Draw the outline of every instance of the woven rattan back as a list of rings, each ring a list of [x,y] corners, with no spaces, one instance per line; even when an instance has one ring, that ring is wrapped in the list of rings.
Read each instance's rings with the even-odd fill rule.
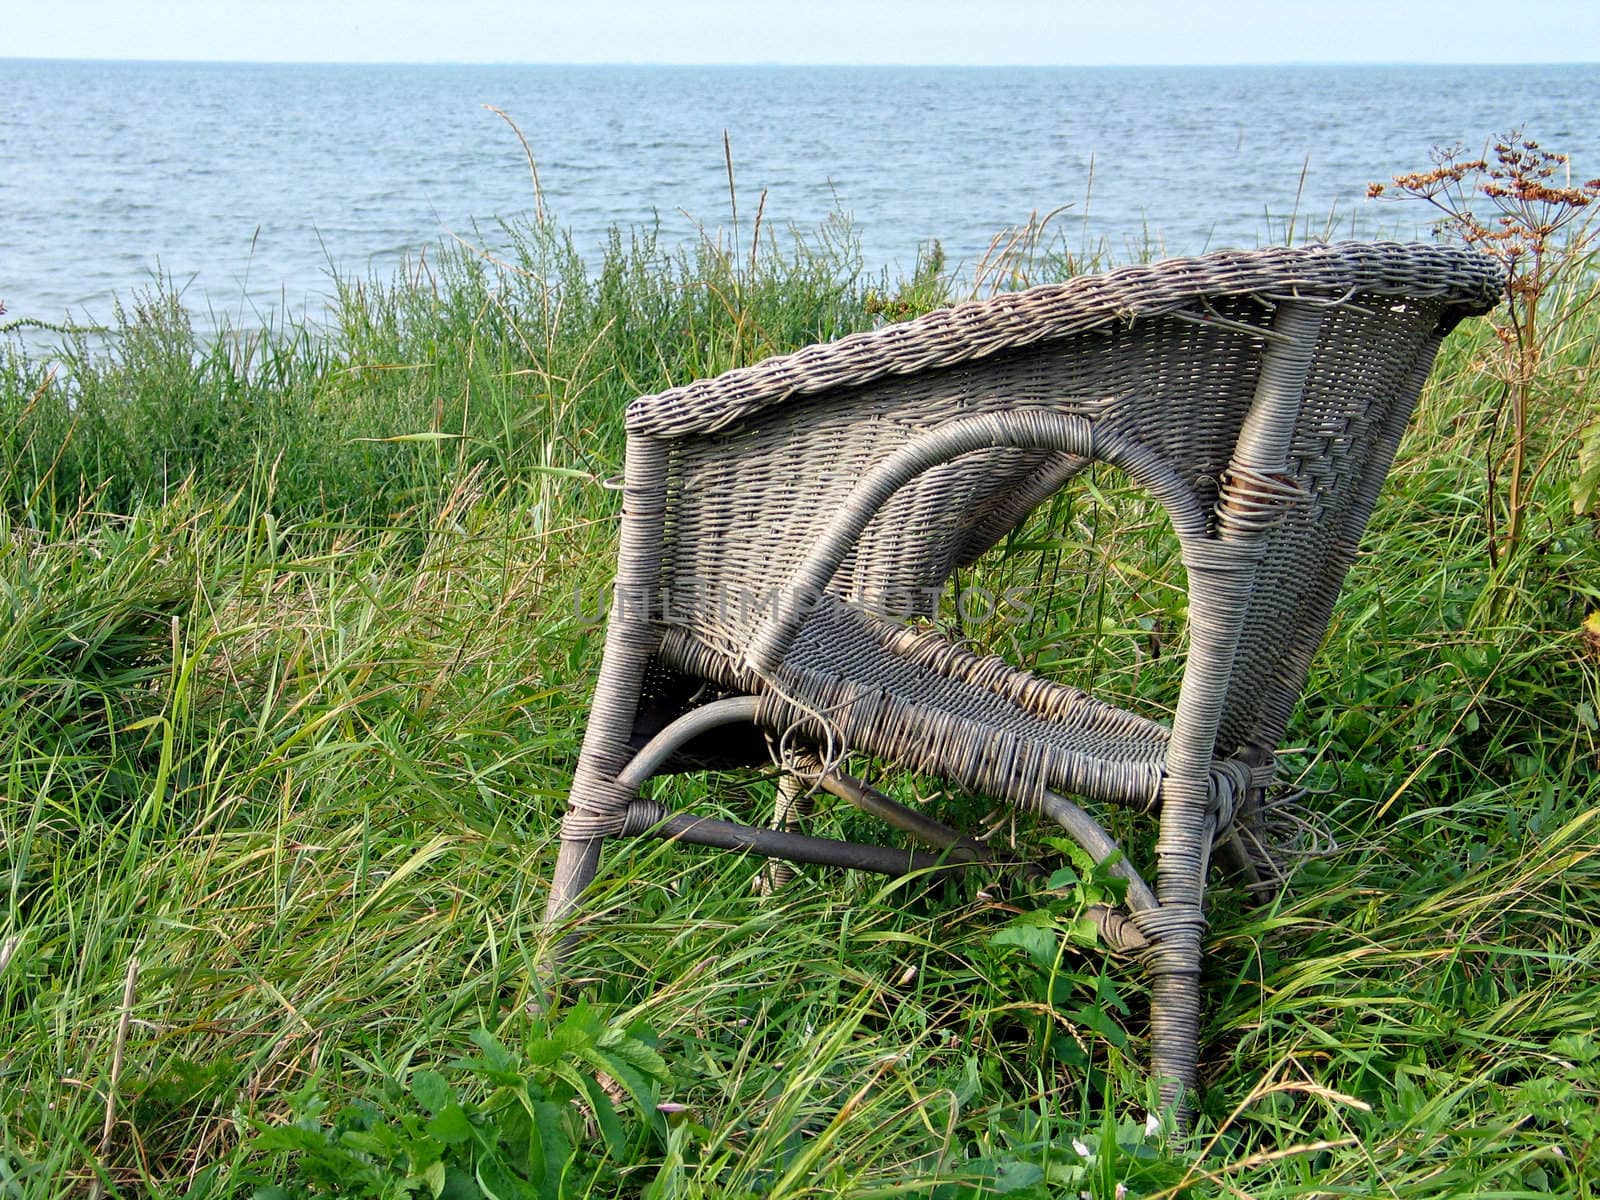
[[[761,422],[674,439],[669,449],[669,497],[661,575],[667,622],[733,661],[778,600],[777,594],[868,469],[927,427],[962,416],[1032,407],[1092,418],[1097,427],[1149,451],[1173,469],[1205,509],[1214,503],[1252,397],[1276,305],[1253,298],[1224,298],[1197,310],[1086,331],[941,369],[827,389],[761,414]],[[1253,741],[1269,747],[1280,738],[1416,394],[1411,377],[1431,360],[1444,305],[1364,294],[1327,306],[1291,447],[1292,481],[1304,494],[1270,530],[1225,707],[1219,747],[1228,754]],[[931,469],[896,494],[871,523],[829,589],[893,618],[929,614],[954,570],[975,560],[1072,476],[1085,460],[1053,450],[984,449]]]
[[[669,621],[732,653],[757,629],[781,587],[832,520],[867,470],[929,428],[963,416],[1031,407],[1097,418],[1127,428],[1156,452],[1184,464],[1181,473],[1202,493],[1226,465],[1239,422],[1249,404],[1261,339],[1231,328],[1207,328],[1176,318],[1157,318],[1133,326],[1091,330],[970,363],[828,389],[762,413],[760,422],[674,439],[668,452],[668,505],[661,574]],[[896,493],[870,524],[832,582],[831,590],[889,616],[928,614],[953,570],[976,559],[1068,479],[1085,461],[1057,451],[998,447],[979,450],[929,470]],[[1257,304],[1245,315],[1264,325],[1271,311]]]

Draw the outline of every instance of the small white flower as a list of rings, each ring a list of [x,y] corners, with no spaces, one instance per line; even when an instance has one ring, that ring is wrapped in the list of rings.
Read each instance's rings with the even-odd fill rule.
[[[1071,1143],[1074,1150],[1078,1155],[1085,1159],[1089,1159],[1092,1157],[1091,1152],[1085,1143],[1075,1137]]]
[[[1146,1117],[1144,1128],[1145,1137],[1158,1137],[1162,1130],[1162,1123],[1160,1117],[1153,1113],[1149,1113]]]

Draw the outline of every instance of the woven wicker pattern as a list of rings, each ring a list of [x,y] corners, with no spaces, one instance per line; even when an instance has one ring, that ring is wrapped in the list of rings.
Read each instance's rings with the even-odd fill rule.
[[[1015,667],[994,656],[981,657],[950,643],[936,631],[895,626],[827,595],[780,667],[768,678],[676,633],[664,640],[662,658],[738,691],[762,695],[761,723],[766,728],[799,734],[807,744],[865,747],[898,745],[897,761],[909,769],[942,774],[970,788],[1036,809],[1046,787],[1144,808],[1156,803],[1168,731],[1166,727]],[[906,730],[924,731],[925,736],[907,741]]]
[[[1113,843],[1064,793],[1161,811],[1154,889],[1139,880],[1130,923],[1152,974],[1152,1066],[1174,1103],[1194,1084],[1204,886],[1213,846],[1253,812],[1404,427],[1442,339],[1459,320],[1491,308],[1504,284],[1498,266],[1476,253],[1431,245],[1349,244],[1224,253],[1139,266],[961,306],[647,397],[631,404],[617,599],[564,833],[548,916],[564,918],[593,871],[601,841],[655,821],[626,768],[641,737],[686,712],[661,738],[698,739],[718,716],[691,712],[698,698],[755,697],[730,706],[782,744],[836,766],[846,751],[866,753],[1052,816],[1098,855]],[[951,643],[910,619],[930,615],[952,571],[977,559],[1092,460],[1115,464],[1162,505],[1182,549],[1189,599],[1189,650],[1176,712],[1169,728]],[[787,833],[780,849],[829,863],[847,859]],[[724,828],[714,845],[762,846]],[[673,818],[673,836],[691,836],[693,823]]]
[[[717,428],[796,394],[810,394],[836,386],[858,386],[884,376],[940,369],[1044,340],[1241,296],[1274,297],[1301,295],[1332,299],[1368,294],[1439,300],[1480,314],[1497,304],[1504,275],[1487,257],[1447,246],[1345,243],[1336,245],[1219,252],[1202,257],[1135,266],[948,308],[911,322],[851,336],[634,401],[627,412],[628,431],[666,436]]]

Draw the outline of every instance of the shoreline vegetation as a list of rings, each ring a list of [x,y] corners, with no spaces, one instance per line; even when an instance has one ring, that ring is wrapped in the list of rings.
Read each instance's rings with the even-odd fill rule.
[[[1449,340],[1404,445],[1293,726],[1286,769],[1297,864],[1287,893],[1262,907],[1220,888],[1212,912],[1197,1133],[1179,1144],[1147,1116],[1142,976],[1098,947],[1082,913],[1112,886],[1026,818],[985,825],[1057,867],[1054,892],[970,877],[937,885],[808,871],[772,899],[751,893],[756,864],[653,843],[609,856],[575,966],[596,979],[584,1003],[541,1014],[533,974],[548,946],[538,919],[603,633],[590,611],[612,565],[622,408],[631,397],[958,300],[935,247],[908,279],[869,279],[842,220],[779,247],[749,226],[675,257],[626,232],[589,268],[550,223],[510,224],[504,259],[449,247],[391,280],[338,279],[328,322],[205,339],[169,290],[130,298],[105,335],[66,334],[48,356],[0,343],[0,1196],[456,1197],[1596,1195],[1600,1181],[1600,566],[1590,463],[1600,280],[1586,259],[1546,295],[1536,368],[1507,385],[1504,337],[1474,321]],[[1160,715],[1170,707],[1183,648],[1180,568],[1148,506],[1109,472],[1051,503],[957,586],[1054,597],[1022,619],[953,607],[947,619],[976,642]],[[997,242],[973,289],[1008,289],[1107,264],[1067,253],[1038,226]],[[771,806],[774,786],[689,776],[657,784],[670,804],[751,819]],[[1500,520],[1512,434],[1519,437],[1515,537]],[[939,802],[984,827],[988,805],[953,795]],[[865,817],[828,811],[818,830],[847,836]],[[1129,819],[1117,833],[1148,854],[1149,828]],[[931,798],[928,782],[888,778],[904,798]],[[1519,429],[1505,425],[1508,386],[1518,389]]]

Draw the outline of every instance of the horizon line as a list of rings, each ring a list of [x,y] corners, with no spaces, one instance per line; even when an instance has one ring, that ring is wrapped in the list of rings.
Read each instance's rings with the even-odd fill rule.
[[[780,60],[722,61],[652,60],[414,59],[309,59],[225,57],[217,58],[28,55],[0,53],[0,62],[73,63],[115,63],[133,65],[251,66],[594,67],[728,69],[738,68],[791,69],[931,69],[992,70],[1127,69],[1234,69],[1300,67],[1551,67],[1600,66],[1600,59],[1553,59],[1510,62],[1458,59],[1270,59],[1217,62],[1048,62],[979,63],[907,61],[839,62],[803,62]]]

